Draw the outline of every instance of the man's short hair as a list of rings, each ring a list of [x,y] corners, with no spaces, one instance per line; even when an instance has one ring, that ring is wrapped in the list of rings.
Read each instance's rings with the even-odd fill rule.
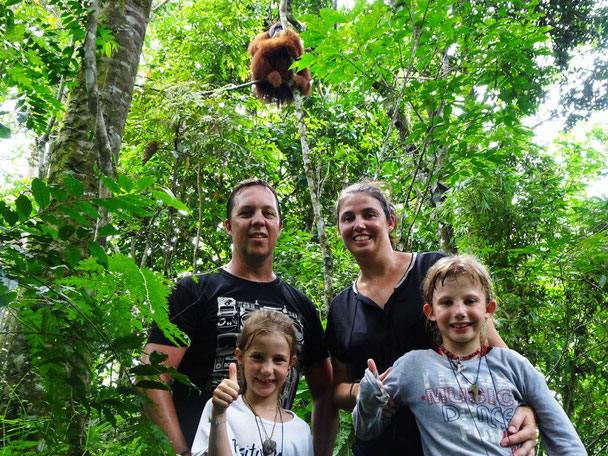
[[[227,220],[231,219],[232,212],[234,205],[234,200],[238,194],[244,189],[249,187],[258,186],[264,187],[270,190],[274,196],[278,212],[279,220],[281,220],[281,211],[280,204],[277,193],[271,185],[267,181],[260,179],[247,179],[238,183],[231,193],[228,198],[226,209]]]

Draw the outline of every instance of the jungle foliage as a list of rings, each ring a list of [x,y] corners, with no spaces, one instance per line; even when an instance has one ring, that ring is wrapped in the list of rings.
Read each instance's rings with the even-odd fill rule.
[[[497,327],[509,346],[528,357],[542,372],[580,434],[590,455],[608,453],[608,199],[588,194],[588,185],[607,174],[608,124],[587,125],[584,138],[564,131],[549,147],[538,146],[524,120],[537,114],[552,84],[562,84],[565,110],[557,114],[571,127],[605,106],[607,82],[605,61],[607,12],[600,2],[451,0],[357,1],[352,8],[332,8],[331,1],[294,2],[294,13],[307,29],[301,35],[308,52],[298,64],[310,67],[314,80],[312,94],[303,100],[317,194],[329,232],[333,265],[333,292],[339,292],[356,278],[356,265],[336,234],[333,206],[340,188],[364,178],[382,181],[399,209],[398,248],[410,251],[441,250],[476,254],[492,271],[499,299]],[[325,318],[323,301],[324,271],[293,106],[260,105],[248,87],[232,89],[248,80],[247,43],[278,16],[278,2],[215,0],[175,0],[153,6],[115,176],[97,176],[111,196],[89,195],[83,188],[96,188],[99,181],[84,183],[70,176],[52,185],[43,178],[25,178],[0,188],[0,382],[3,392],[0,407],[2,455],[171,455],[167,440],[159,429],[140,417],[145,397],[139,388],[159,386],[158,375],[168,370],[157,355],[149,367],[138,362],[152,318],[173,337],[183,337],[166,319],[166,298],[171,284],[178,276],[215,269],[229,261],[231,242],[222,229],[226,199],[236,182],[255,175],[272,183],[281,197],[284,226],[275,254],[275,270],[285,280],[309,294]],[[15,112],[0,112],[0,138],[25,129],[42,145],[55,137],[82,58],[88,5],[77,0],[6,0],[0,4],[0,101],[16,100]],[[99,59],[113,55],[119,17],[100,24],[96,44]],[[352,435],[345,413],[334,453],[345,454]],[[296,412],[309,419],[311,403],[303,381]],[[579,53],[595,56],[594,70],[576,69]],[[572,74],[583,74],[580,87],[569,83]],[[33,153],[33,163],[41,158],[39,146]],[[109,224],[96,223],[107,212]]]

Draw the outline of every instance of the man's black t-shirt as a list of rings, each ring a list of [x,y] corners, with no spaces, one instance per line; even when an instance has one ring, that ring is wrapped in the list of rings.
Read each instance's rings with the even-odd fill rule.
[[[379,307],[373,300],[359,293],[356,288],[356,282],[337,296],[330,307],[326,331],[327,344],[332,356],[347,366],[349,377],[354,380],[362,378],[369,358],[374,359],[380,373],[384,372],[400,357],[411,350],[431,348],[435,347],[434,335],[427,330],[426,317],[423,312],[422,284],[428,270],[435,262],[447,254],[440,252],[413,253],[411,263],[405,275],[397,285],[383,308]],[[409,409],[400,409],[382,436],[370,442],[358,441],[352,451],[358,456],[382,454],[401,455],[422,455],[422,450],[415,420]]]
[[[181,279],[169,298],[170,317],[172,322],[190,337],[191,341],[178,369],[182,373],[186,374],[201,391],[200,393],[177,382],[172,383],[173,398],[182,429],[188,443],[192,442],[204,406],[216,387],[228,374],[229,363],[236,362],[235,354],[236,339],[242,328],[244,317],[255,310],[264,309],[279,311],[287,315],[294,321],[301,350],[297,365],[305,367],[329,357],[325,347],[323,330],[316,307],[305,295],[278,278],[271,282],[255,282],[239,278],[222,269],[217,272]],[[299,375],[299,367],[291,370],[286,383],[281,401],[283,407],[290,408],[295,396]],[[152,327],[148,342],[166,345],[175,345],[156,327]]]

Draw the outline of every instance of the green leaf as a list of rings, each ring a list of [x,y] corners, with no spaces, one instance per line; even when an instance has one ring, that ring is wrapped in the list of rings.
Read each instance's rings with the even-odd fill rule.
[[[162,370],[155,366],[148,364],[141,364],[130,369],[130,372],[135,375],[144,376],[151,376],[159,374]]]
[[[116,350],[131,350],[141,348],[142,344],[141,336],[137,334],[129,334],[129,335],[117,338],[112,341],[110,345]]]
[[[67,193],[62,189],[53,187],[49,187],[49,190],[52,196],[60,203],[66,200],[67,197]]]
[[[68,240],[76,230],[74,226],[70,225],[63,225],[58,231],[58,237],[62,240]]]
[[[66,215],[78,223],[87,227],[91,226],[90,222],[77,211],[73,208],[68,206],[60,206],[56,209],[60,212]]]
[[[11,129],[3,124],[1,122],[0,125],[0,139],[7,139],[11,137]]]
[[[111,224],[108,224],[99,229],[98,234],[100,237],[104,237],[114,235],[120,234],[121,232]]]
[[[119,184],[117,183],[112,179],[106,176],[102,176],[101,179],[104,184],[112,193],[116,194],[120,194],[121,192],[121,188]]]
[[[324,8],[319,11],[320,16],[323,20],[331,24],[340,23],[345,22],[345,18],[344,14],[333,9],[329,8]]]
[[[30,200],[26,196],[22,194],[17,198],[15,202],[17,211],[22,219],[26,219],[31,213],[32,209],[32,205]]]
[[[167,383],[148,380],[142,380],[138,382],[137,381],[137,386],[141,388],[147,389],[151,389],[170,390],[169,386],[166,384]]]
[[[50,203],[50,193],[49,189],[43,181],[38,178],[34,178],[31,184],[31,189],[35,200],[39,207],[43,209],[47,207]]]
[[[137,180],[137,181],[135,185],[137,191],[141,191],[147,188],[155,182],[155,181],[154,177],[150,176],[145,176]]]
[[[0,296],[0,307],[2,307],[6,306],[10,304],[14,301],[17,296],[17,292],[8,292],[8,293],[1,295]]]
[[[112,47],[110,42],[106,42],[104,46],[104,50],[107,57],[108,58],[110,58],[112,53]]]
[[[54,215],[52,214],[43,214],[39,217],[43,220],[49,225],[53,225],[58,227],[62,225],[62,224],[61,220]]]
[[[4,205],[0,207],[0,212],[6,221],[9,225],[9,226],[13,226],[17,223],[19,219],[19,215],[14,211]]]
[[[159,364],[168,359],[168,354],[158,351],[154,350],[150,355],[150,362],[153,364]]]
[[[73,206],[80,210],[80,212],[84,213],[84,214],[92,219],[95,219],[100,217],[100,215],[98,211],[94,206],[87,202],[83,201],[77,201],[73,203]]]
[[[82,182],[70,175],[68,175],[63,180],[66,190],[75,197],[78,198],[82,196],[84,192],[83,186]]]
[[[73,245],[71,245],[67,247],[66,252],[66,263],[73,268],[77,266],[81,258],[81,254],[79,248]]]
[[[17,293],[13,291],[10,291],[8,287],[1,282],[0,283],[0,307],[2,307],[6,306],[12,302],[15,298],[17,295]]]
[[[96,242],[92,241],[87,242],[87,246],[91,254],[102,266],[107,267],[108,265],[108,256],[104,249]]]
[[[133,189],[133,185],[134,187],[133,181],[125,175],[120,175],[118,176],[118,180],[120,184],[120,186],[127,192],[131,192]]]
[[[109,211],[118,211],[122,208],[117,199],[112,197],[108,198],[96,198],[92,200],[94,204],[96,204],[101,207]]]
[[[180,201],[175,198],[171,191],[167,189],[162,189],[165,191],[151,190],[152,195],[156,198],[160,200],[167,205],[175,208],[176,209],[184,211],[190,214],[190,209]]]

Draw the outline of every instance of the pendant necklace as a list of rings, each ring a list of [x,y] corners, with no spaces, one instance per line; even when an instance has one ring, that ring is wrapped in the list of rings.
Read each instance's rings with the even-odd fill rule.
[[[475,404],[479,404],[479,394],[483,392],[478,383],[482,358],[487,354],[487,346],[484,345],[471,354],[462,356],[458,356],[451,353],[443,346],[439,346],[439,353],[447,357],[451,368],[456,378],[457,378],[457,373],[461,374],[464,379],[471,385],[467,391],[472,395]],[[476,377],[474,383],[462,372],[467,368],[459,361],[472,359],[475,356],[479,356],[479,362]]]
[[[439,353],[447,356],[451,371],[452,371],[459,389],[463,390],[457,375],[459,372],[471,385],[468,391],[473,397],[475,404],[478,404],[478,394],[482,391],[479,387],[477,383],[478,382],[482,358],[488,358],[484,356],[487,352],[487,347],[483,346],[472,354],[464,356],[455,356],[442,346],[439,346]],[[459,362],[462,360],[472,359],[475,355],[479,355],[480,362],[478,366],[477,377],[473,384],[462,372],[466,367]],[[478,434],[486,456],[490,455],[485,447],[486,443],[483,438],[472,411],[471,411],[468,400],[465,400],[464,402],[471,417]]]
[[[277,398],[277,407],[275,413],[274,421],[271,432],[269,437],[261,417],[257,414],[253,406],[244,394],[242,397],[245,403],[250,409],[254,415],[254,418],[260,439],[264,456],[269,456],[276,452],[276,442],[272,438],[274,434],[275,429],[277,422],[277,418],[279,414],[279,403]],[[281,420],[282,446],[283,444],[283,419],[281,414]],[[260,428],[260,423],[264,434],[267,440],[263,440]],[[282,448],[281,451],[282,454]]]

